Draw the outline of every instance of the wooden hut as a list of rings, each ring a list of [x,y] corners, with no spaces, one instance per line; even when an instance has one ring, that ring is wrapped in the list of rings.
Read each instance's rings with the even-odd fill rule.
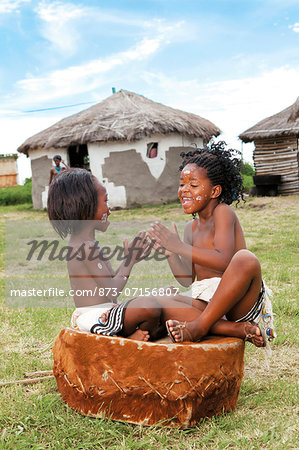
[[[16,164],[17,154],[1,154],[0,157],[0,188],[6,187],[13,186],[17,185],[17,169]]]
[[[299,194],[299,168],[298,161],[299,155],[298,148],[299,126],[299,96],[295,103],[282,111],[257,123],[257,124],[239,135],[239,138],[245,143],[254,141],[255,148],[253,154],[256,176],[281,175],[281,182],[278,188],[278,192],[285,195],[294,194]]]
[[[45,208],[50,170],[52,166],[52,159],[55,154],[60,154],[63,160],[72,167],[88,167],[96,177],[105,183],[109,196],[109,202],[112,207],[129,207],[147,204],[160,204],[177,198],[178,174],[178,166],[180,162],[180,152],[192,147],[194,143],[201,146],[215,136],[220,134],[219,128],[209,121],[196,115],[168,107],[131,92],[121,90],[94,106],[60,121],[49,128],[29,138],[17,149],[31,158],[33,203],[36,209]]]

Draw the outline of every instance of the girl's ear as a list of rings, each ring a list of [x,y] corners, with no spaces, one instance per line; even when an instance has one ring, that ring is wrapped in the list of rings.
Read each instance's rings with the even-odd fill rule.
[[[221,185],[215,185],[217,186],[213,186],[211,196],[211,198],[217,198],[221,195],[222,189]]]

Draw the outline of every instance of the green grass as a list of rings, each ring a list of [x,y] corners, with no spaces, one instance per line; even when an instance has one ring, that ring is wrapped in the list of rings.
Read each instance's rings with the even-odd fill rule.
[[[0,206],[11,205],[17,205],[26,203],[32,205],[32,179],[26,179],[25,184],[2,188],[0,188]]]
[[[278,336],[273,346],[273,355],[269,370],[265,367],[264,352],[246,343],[245,372],[236,412],[200,422],[197,427],[185,430],[154,427],[147,428],[103,419],[93,419],[79,415],[64,404],[60,397],[54,380],[48,380],[38,384],[25,386],[15,385],[1,388],[0,437],[0,449],[22,448],[47,449],[65,448],[84,449],[219,449],[231,448],[258,449],[291,449],[298,448],[298,338],[298,196],[269,198],[249,198],[245,205],[240,205],[236,210],[246,235],[248,248],[255,252],[262,264],[264,278],[273,292],[273,300]],[[71,310],[64,308],[7,309],[4,305],[4,282],[1,276],[0,289],[1,297],[0,316],[1,323],[0,340],[1,344],[0,381],[20,380],[25,372],[52,369],[51,347],[55,337],[69,322]],[[123,220],[129,221],[133,234],[138,224],[138,219],[149,223],[154,220],[175,221],[182,228],[187,218],[176,203],[162,206],[116,211],[111,216],[111,229],[115,228],[115,239],[121,229]],[[0,270],[4,274],[4,220],[20,220],[20,233],[23,220],[46,220],[46,213],[32,210],[30,206],[24,207],[0,207]]]

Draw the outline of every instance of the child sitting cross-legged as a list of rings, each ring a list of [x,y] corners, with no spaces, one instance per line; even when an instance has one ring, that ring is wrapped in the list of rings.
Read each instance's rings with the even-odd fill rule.
[[[69,169],[54,178],[49,188],[47,209],[49,218],[54,228],[63,239],[70,235],[69,246],[72,250],[72,257],[68,258],[68,270],[71,287],[74,293],[74,300],[76,307],[72,317],[72,325],[80,330],[110,336],[115,335],[143,341],[152,340],[158,337],[160,328],[161,308],[156,299],[152,296],[134,298],[123,303],[118,302],[117,298],[126,284],[133,266],[147,255],[149,244],[146,240],[146,232],[140,232],[130,244],[126,239],[124,245],[124,258],[118,269],[114,270],[107,256],[101,253],[101,249],[95,238],[95,230],[105,232],[110,224],[108,218],[110,214],[106,189],[91,173],[83,169]],[[89,296],[90,291],[95,294]]]
[[[262,279],[260,263],[255,255],[247,250],[242,228],[234,210],[229,206],[233,201],[243,199],[243,186],[240,171],[240,161],[232,150],[226,150],[224,141],[187,154],[182,154],[183,158],[178,195],[185,213],[193,216],[193,221],[186,223],[183,242],[179,236],[174,224],[172,232],[160,223],[152,224],[148,234],[158,247],[166,249],[169,265],[174,275],[182,285],[189,286],[192,282],[192,306],[198,310],[197,316],[192,313],[178,319],[172,311],[172,316],[166,315],[166,324],[170,337],[176,342],[199,340],[209,333],[221,335],[242,337],[258,346],[265,346],[268,340],[272,340],[275,336],[272,317],[272,308],[265,284]],[[179,301],[184,301],[181,295]]]

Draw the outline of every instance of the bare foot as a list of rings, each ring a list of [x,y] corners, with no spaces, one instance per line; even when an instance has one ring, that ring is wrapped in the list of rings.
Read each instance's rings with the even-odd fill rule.
[[[251,342],[252,343],[257,347],[265,347],[266,345],[260,329],[258,325],[254,323],[252,323],[248,321],[249,322],[244,322],[244,327],[245,341]]]
[[[137,329],[134,333],[129,336],[126,337],[129,339],[131,339],[143,341],[148,341],[150,337],[150,335],[148,331],[144,331],[140,329]]]
[[[166,327],[169,335],[172,341],[177,343],[184,342],[195,342],[192,335],[191,331],[192,325],[191,327],[192,322],[180,322],[176,320],[169,320],[167,321],[166,322]]]

